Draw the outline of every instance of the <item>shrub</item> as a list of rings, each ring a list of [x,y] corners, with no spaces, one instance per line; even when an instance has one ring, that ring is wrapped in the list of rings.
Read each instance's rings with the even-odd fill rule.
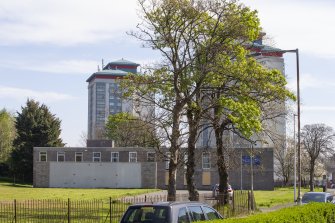
[[[281,209],[281,210],[273,212],[257,214],[244,218],[235,218],[215,221],[212,222],[223,223],[267,223],[316,223],[314,222],[323,223],[335,223],[335,205],[330,203],[310,203],[310,204]]]

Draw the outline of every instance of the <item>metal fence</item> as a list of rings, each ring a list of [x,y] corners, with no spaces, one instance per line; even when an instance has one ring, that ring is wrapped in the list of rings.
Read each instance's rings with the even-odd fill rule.
[[[167,196],[139,196],[135,197],[128,197],[120,199],[96,200],[34,200],[20,201],[16,200],[10,201],[0,201],[0,222],[12,222],[17,223],[25,222],[37,223],[52,222],[58,223],[65,222],[70,223],[85,222],[98,222],[115,223],[119,222],[124,212],[130,204],[146,202],[158,202],[167,200]],[[217,209],[225,218],[239,215],[246,214],[256,206],[250,192],[246,191],[235,191],[233,197],[228,204],[223,204],[218,200],[211,198],[211,195],[202,194],[199,198],[200,201],[207,203]],[[188,201],[188,195],[177,195],[177,201]]]

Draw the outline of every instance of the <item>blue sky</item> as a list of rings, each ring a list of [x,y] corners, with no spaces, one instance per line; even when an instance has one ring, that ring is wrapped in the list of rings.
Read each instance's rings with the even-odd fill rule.
[[[105,63],[123,58],[142,64],[146,64],[158,58],[157,54],[148,49],[141,48],[141,43],[126,35],[126,31],[134,30],[138,22],[136,0],[97,0],[93,1],[67,0],[0,0],[0,109],[5,108],[10,111],[15,112],[25,105],[27,98],[33,98],[47,105],[54,114],[62,120],[62,137],[67,146],[82,146],[81,135],[87,131],[87,85],[86,80],[97,68],[103,58]],[[324,123],[335,128],[335,65],[335,46],[334,41],[335,31],[334,27],[335,21],[335,1],[329,0],[241,0],[245,5],[258,10],[262,26],[264,30],[270,38],[268,42],[281,49],[294,49],[299,48],[300,54],[301,100],[301,118],[302,124]],[[295,55],[285,55],[286,71],[290,89],[296,90]]]

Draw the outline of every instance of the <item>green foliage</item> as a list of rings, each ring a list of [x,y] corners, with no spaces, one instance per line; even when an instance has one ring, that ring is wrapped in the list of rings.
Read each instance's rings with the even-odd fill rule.
[[[143,42],[144,46],[149,47],[160,52],[162,56],[161,62],[148,69],[146,75],[130,76],[124,83],[127,96],[136,95],[141,97],[145,95],[154,95],[149,99],[159,110],[158,128],[162,129],[170,147],[171,158],[169,168],[170,176],[175,175],[181,139],[184,135],[183,117],[187,112],[189,117],[201,117],[196,120],[192,119],[194,128],[199,128],[202,116],[216,116],[210,118],[216,134],[221,134],[232,125],[248,138],[255,132],[261,131],[261,125],[262,105],[272,100],[284,101],[289,98],[294,98],[293,94],[285,90],[286,79],[279,71],[267,71],[253,59],[248,56],[249,52],[245,49],[246,45],[258,38],[260,30],[260,23],[256,12],[234,0],[200,0],[196,1],[184,0],[163,0],[159,1],[139,0],[143,21],[137,26],[139,33],[130,33]],[[188,141],[190,150],[197,137],[188,137],[194,142]],[[169,187],[175,189],[174,180],[170,178]],[[208,114],[200,114],[200,106]],[[220,172],[220,178],[228,175]],[[222,150],[221,146],[217,145],[218,150]],[[218,143],[223,140],[215,138]],[[202,100],[198,100],[201,94]],[[224,163],[223,159],[218,163]],[[226,183],[220,182],[221,186]],[[210,120],[203,120],[204,123]]]
[[[26,107],[22,107],[21,113],[18,112],[15,124],[17,135],[14,141],[14,149],[11,155],[13,167],[13,171],[16,176],[27,182],[32,182],[33,172],[33,147],[51,147],[64,146],[64,144],[60,138],[61,129],[60,127],[61,121],[52,114],[50,112],[47,106],[43,104],[41,105],[33,100],[27,100]]]
[[[154,146],[156,141],[155,130],[151,125],[145,122],[138,118],[133,116],[130,114],[125,112],[121,112],[113,115],[110,115],[106,124],[106,134],[107,138],[115,141],[116,146],[126,147],[129,146],[138,146],[147,147]]]
[[[15,137],[16,132],[15,127],[15,119],[13,115],[4,109],[3,109],[1,110],[0,111],[0,163],[4,163],[7,162],[13,147],[13,141]]]
[[[229,219],[217,221],[211,221],[213,222],[232,223],[236,222],[243,223],[258,223],[262,222],[273,223],[313,223],[318,222],[331,223],[335,222],[335,205],[330,203],[310,203],[310,204],[288,208],[285,208],[278,211],[268,213],[258,214],[253,215],[249,217],[243,218],[233,219]]]
[[[219,102],[212,101],[220,108],[218,113],[221,117],[222,122],[233,124],[247,139],[254,133],[262,130],[261,118],[263,110],[264,103],[279,103],[289,99],[295,99],[295,95],[284,87],[287,83],[284,75],[277,70],[269,70],[258,63],[254,58],[248,57],[249,52],[241,46],[234,46],[234,52],[236,59],[232,60],[230,55],[223,53],[218,54],[216,58],[215,65],[210,77],[206,80],[208,85],[212,87],[213,91],[220,95],[215,99]]]

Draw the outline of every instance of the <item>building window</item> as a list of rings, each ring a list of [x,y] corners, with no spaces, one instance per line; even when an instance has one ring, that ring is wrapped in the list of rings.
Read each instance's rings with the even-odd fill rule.
[[[82,162],[83,160],[83,153],[81,152],[76,152],[75,155],[75,162]]]
[[[165,169],[168,170],[169,168],[170,156],[171,156],[170,152],[166,152],[165,155]]]
[[[93,162],[101,162],[101,152],[93,152]]]
[[[121,111],[121,103],[117,103],[121,101],[120,97],[119,84],[117,83],[110,83],[109,86],[109,114],[115,114],[119,112],[120,109]]]
[[[94,108],[93,99],[93,88],[91,84],[89,87],[89,100],[88,105],[89,109],[88,114],[88,127],[89,125],[88,132],[88,137],[89,139],[92,138],[93,122],[93,106]]]
[[[211,165],[210,160],[210,153],[206,152],[205,151],[202,155],[202,168],[205,169],[210,169]]]
[[[39,161],[42,162],[46,162],[47,160],[47,152],[40,152],[39,155]]]
[[[111,162],[119,162],[119,152],[111,152]]]
[[[205,147],[209,146],[209,129],[208,124],[205,124],[203,128],[202,135],[202,140],[203,138],[202,142],[202,146]]]
[[[57,152],[57,162],[64,162],[65,160],[65,152]]]
[[[185,171],[187,168],[188,158],[188,154],[184,154],[184,167]]]
[[[129,162],[137,162],[137,152],[129,152]]]
[[[106,97],[106,84],[104,83],[99,82],[97,83],[96,84],[96,120],[97,124],[104,124],[105,120],[105,115]]]
[[[147,155],[147,162],[155,162],[155,153],[153,152],[148,152]]]

